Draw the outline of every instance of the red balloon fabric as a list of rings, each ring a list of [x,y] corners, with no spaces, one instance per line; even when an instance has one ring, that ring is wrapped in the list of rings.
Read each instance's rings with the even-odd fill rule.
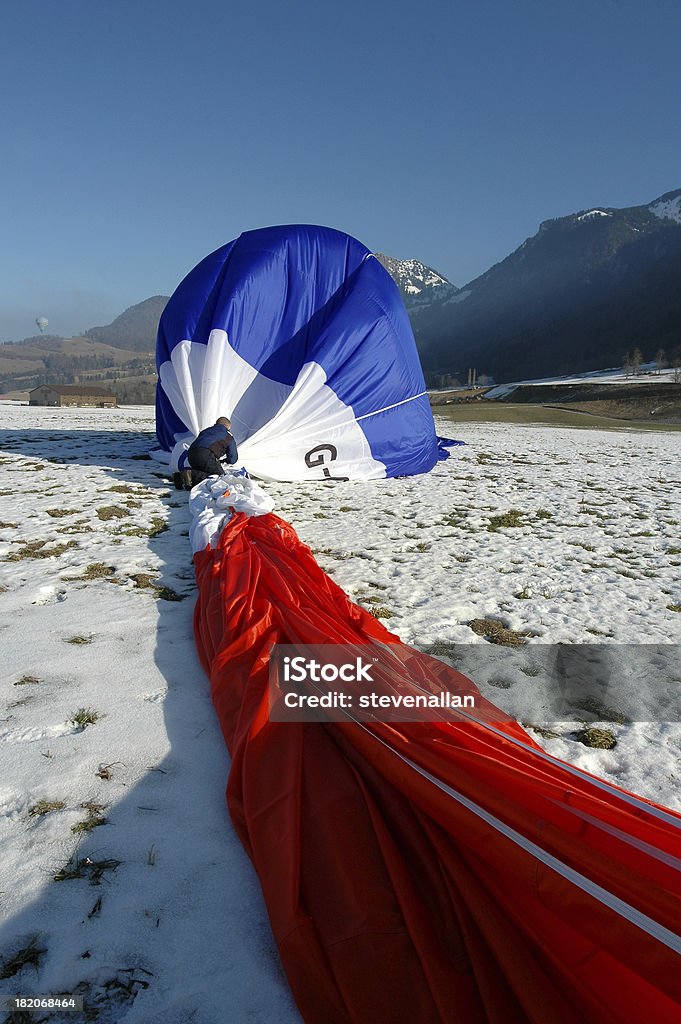
[[[681,885],[681,816],[626,792],[547,754],[516,724],[499,713],[482,722],[276,722],[269,719],[268,660],[275,644],[400,644],[400,640],[356,604],[326,575],[289,525],[273,514],[251,517],[237,513],[222,530],[217,546],[194,555],[199,597],[195,612],[196,643],[232,762],[226,791],[231,817],[259,875],[274,934],[295,999],[307,1024],[544,1024],[672,1023],[681,1020]],[[431,669],[454,691],[476,689],[457,672],[430,658]],[[494,710],[478,693],[478,706]]]

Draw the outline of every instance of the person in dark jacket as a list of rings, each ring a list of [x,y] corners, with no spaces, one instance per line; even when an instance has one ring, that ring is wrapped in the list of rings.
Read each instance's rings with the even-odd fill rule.
[[[231,424],[228,417],[219,417],[215,424],[201,431],[195,440],[190,446],[187,455],[187,460],[192,470],[192,480],[194,484],[211,475],[223,473],[224,468],[220,460],[224,458],[230,464],[236,463],[238,459],[238,453],[236,443],[230,431]]]

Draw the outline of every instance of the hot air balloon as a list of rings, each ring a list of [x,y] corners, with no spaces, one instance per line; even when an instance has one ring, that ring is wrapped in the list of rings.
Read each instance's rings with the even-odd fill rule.
[[[39,329],[42,334],[47,327],[49,323],[47,318],[41,316],[41,317],[36,318],[35,322]]]
[[[311,226],[279,226],[246,232],[205,258],[179,285],[160,318],[157,347],[157,436],[174,470],[184,468],[183,456],[188,443],[221,415],[229,416],[243,462],[250,474],[265,480],[366,479],[427,472],[446,453],[439,447],[413,333],[396,284],[372,253],[357,240],[335,229]]]
[[[191,491],[190,506],[198,599],[193,619],[196,645],[231,759],[226,796],[232,819],[259,876],[282,962],[305,1023],[516,1024],[549,1019],[556,1024],[677,1021],[681,992],[679,921],[681,917],[681,816],[557,759],[493,706],[457,671],[404,644],[328,577],[258,483],[230,472],[206,479]],[[179,286],[162,315],[158,340],[157,434],[166,455],[179,465],[187,442],[221,415],[229,415],[248,471],[266,479],[370,478],[428,471],[440,452],[411,333],[395,284],[368,250],[349,236],[325,228],[288,227],[249,232],[205,259]],[[418,699],[435,689],[476,694],[475,711],[450,720],[361,720],[352,706],[337,719],[286,721],[273,715],[270,657],[276,646],[308,652],[313,645],[350,645],[404,666],[388,678],[394,697]]]

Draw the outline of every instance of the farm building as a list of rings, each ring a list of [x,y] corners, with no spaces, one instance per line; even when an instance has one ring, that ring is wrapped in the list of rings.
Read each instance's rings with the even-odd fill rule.
[[[118,406],[116,396],[106,388],[76,384],[72,385],[56,385],[46,384],[29,391],[29,406],[68,406],[109,408]]]

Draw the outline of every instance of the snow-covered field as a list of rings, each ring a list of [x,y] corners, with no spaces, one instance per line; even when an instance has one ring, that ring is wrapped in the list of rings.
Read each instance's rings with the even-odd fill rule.
[[[641,364],[636,374],[619,367],[563,376],[526,379],[494,386],[483,395],[486,400],[502,399],[507,397],[519,386],[541,386],[549,384],[598,384],[602,385],[611,384],[623,385],[658,384],[677,383],[679,370],[671,367],[661,369],[653,362]],[[468,390],[468,385],[457,387],[429,389],[432,393],[462,391]],[[457,301],[469,293],[461,292],[452,301]]]
[[[153,409],[85,410],[36,409],[0,404],[0,626],[3,653],[0,690],[0,979],[2,995],[79,992],[98,1008],[100,1024],[213,1024],[217,1021],[298,1022],[278,961],[256,879],[228,821],[224,799],[227,757],[192,640],[194,589],[186,496],[172,489],[158,464],[141,458],[153,444]],[[443,421],[438,428],[468,442],[426,477],[357,484],[267,485],[279,514],[292,523],[336,581],[409,643],[445,656],[459,644],[490,646],[468,623],[487,618],[531,635],[523,653],[551,643],[679,644],[681,633],[681,434],[591,431]],[[662,803],[681,809],[675,778],[681,769],[681,724],[657,722],[603,723],[618,741],[613,749],[593,749],[577,741],[574,722],[556,724],[549,735],[534,734],[549,751]],[[468,669],[490,699],[500,702],[504,695],[489,678],[478,678]],[[529,669],[519,688],[533,685]]]

